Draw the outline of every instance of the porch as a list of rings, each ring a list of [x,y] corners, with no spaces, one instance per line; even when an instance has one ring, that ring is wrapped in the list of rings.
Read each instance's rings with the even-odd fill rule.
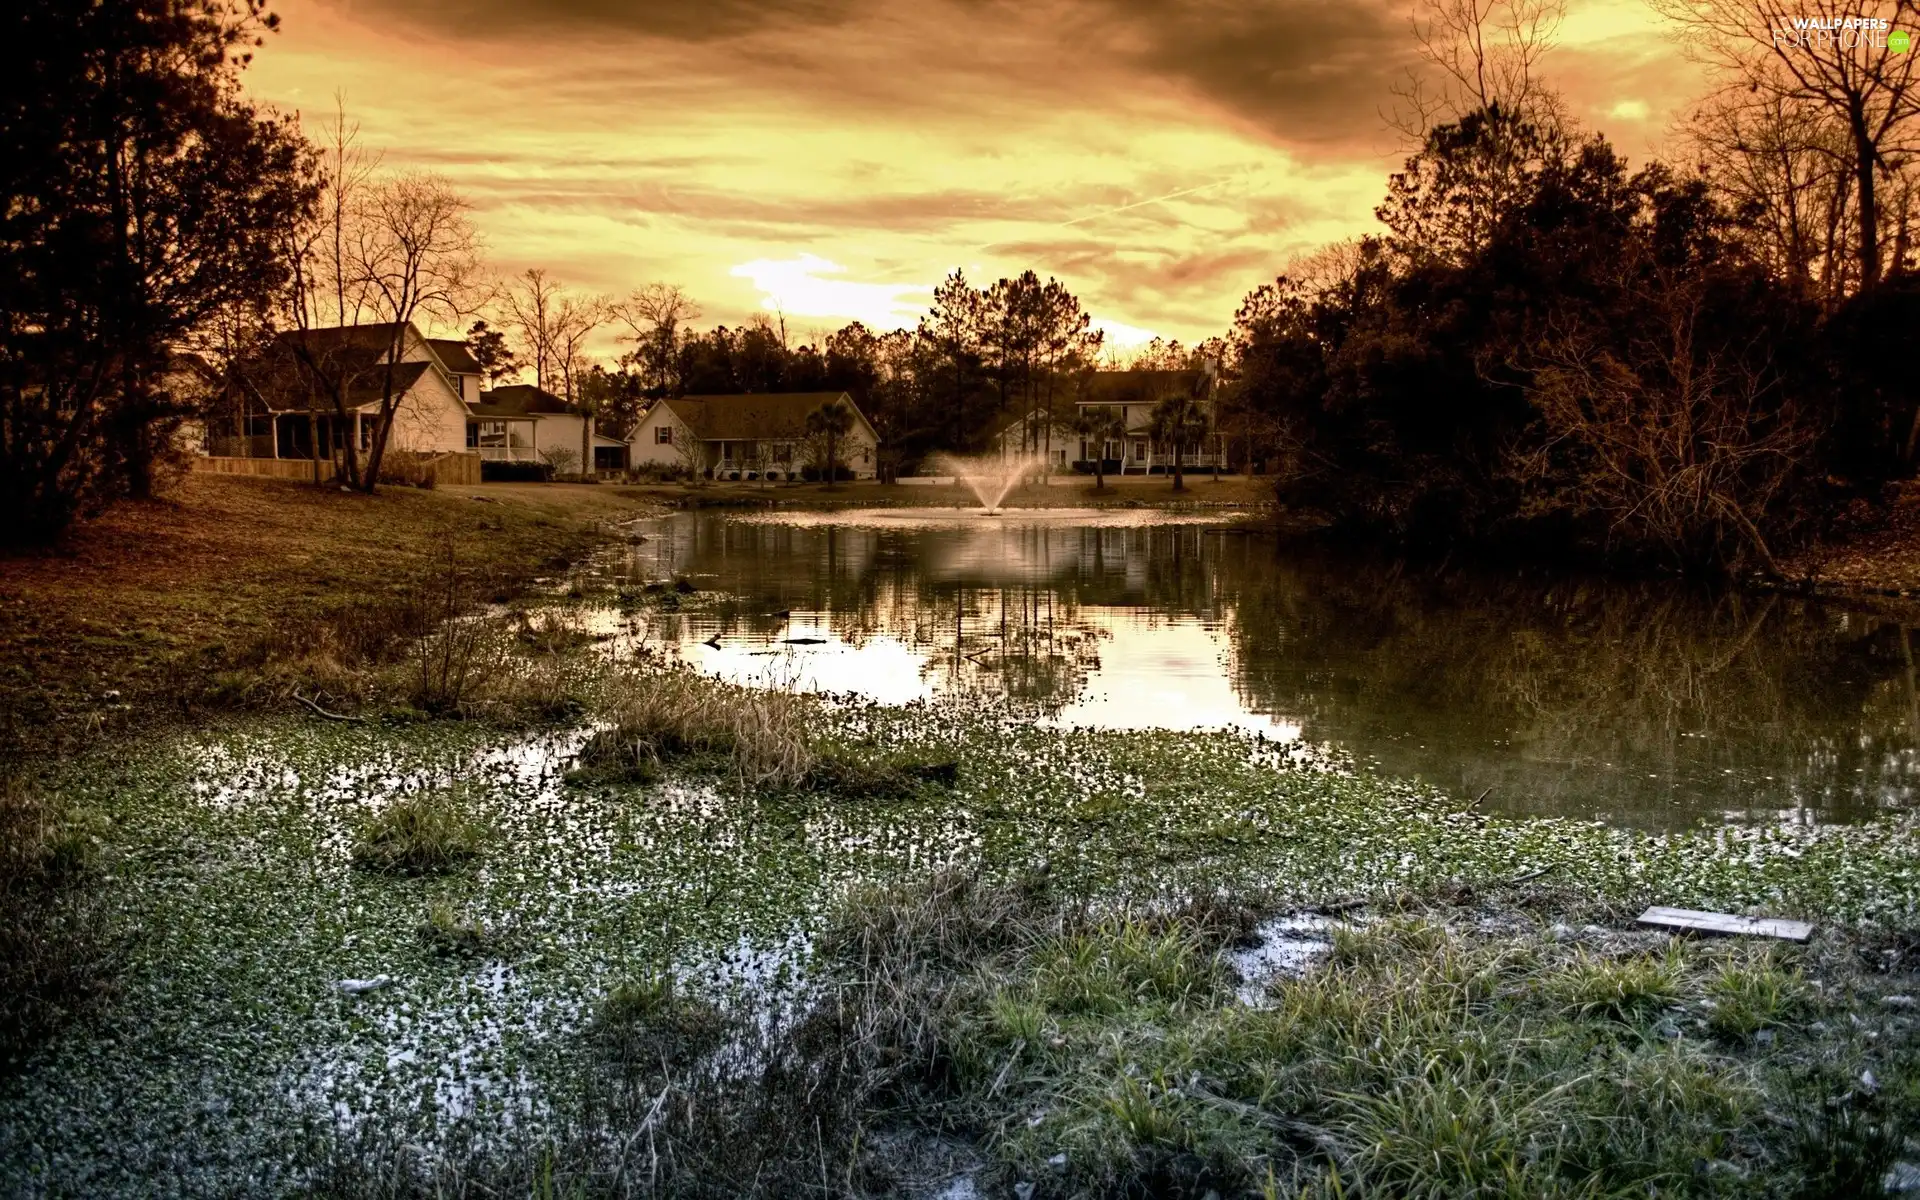
[[[469,450],[477,453],[483,462],[516,462],[535,463],[544,461],[537,444],[537,418],[528,416],[489,415],[481,418],[469,418],[466,428],[466,445]]]

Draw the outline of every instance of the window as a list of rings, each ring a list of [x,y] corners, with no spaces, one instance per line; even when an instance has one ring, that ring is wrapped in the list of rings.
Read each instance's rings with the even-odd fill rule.
[[[774,462],[781,464],[791,464],[793,455],[793,447],[791,443],[779,443],[774,450]]]
[[[673,445],[673,428],[669,425],[663,425],[656,428],[656,445]]]

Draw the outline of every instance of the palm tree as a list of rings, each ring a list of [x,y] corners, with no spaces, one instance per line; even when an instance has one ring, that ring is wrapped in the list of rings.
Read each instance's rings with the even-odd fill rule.
[[[809,435],[824,439],[826,451],[824,470],[829,490],[833,487],[837,478],[837,464],[836,449],[838,440],[852,430],[854,423],[853,411],[846,405],[837,400],[824,405],[810,413],[806,419],[806,427]]]
[[[1112,407],[1103,405],[1082,410],[1075,421],[1074,430],[1093,446],[1094,452],[1092,456],[1096,473],[1096,490],[1104,490],[1104,462],[1106,443],[1110,440],[1124,441],[1126,433],[1124,421]]]
[[[1151,416],[1150,429],[1155,443],[1171,445],[1173,461],[1173,491],[1185,491],[1182,455],[1186,447],[1199,441],[1205,432],[1205,422],[1191,393],[1183,389],[1164,398],[1157,404]]]

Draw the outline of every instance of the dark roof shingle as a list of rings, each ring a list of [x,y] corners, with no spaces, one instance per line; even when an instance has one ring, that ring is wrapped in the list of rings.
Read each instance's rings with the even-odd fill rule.
[[[771,440],[799,440],[807,437],[806,420],[811,413],[834,401],[844,401],[860,422],[866,420],[845,392],[815,392],[811,393],[712,395],[676,397],[662,401],[699,439],[734,441]]]
[[[494,388],[481,392],[479,405],[474,407],[475,414],[501,416],[508,415],[572,414],[575,410],[558,396],[532,385],[514,384]],[[487,413],[481,414],[480,409],[488,409]]]
[[[442,365],[451,373],[479,375],[483,370],[463,340],[428,338],[427,343],[438,357]]]

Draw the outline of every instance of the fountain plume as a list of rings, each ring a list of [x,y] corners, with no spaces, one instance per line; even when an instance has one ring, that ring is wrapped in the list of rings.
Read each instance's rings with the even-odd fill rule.
[[[942,455],[934,458],[934,465],[939,472],[952,474],[969,488],[980,502],[987,516],[1001,512],[1003,499],[1022,478],[1035,473],[1043,467],[1044,461],[1040,456],[1031,454],[1012,457],[990,455],[976,456]]]

